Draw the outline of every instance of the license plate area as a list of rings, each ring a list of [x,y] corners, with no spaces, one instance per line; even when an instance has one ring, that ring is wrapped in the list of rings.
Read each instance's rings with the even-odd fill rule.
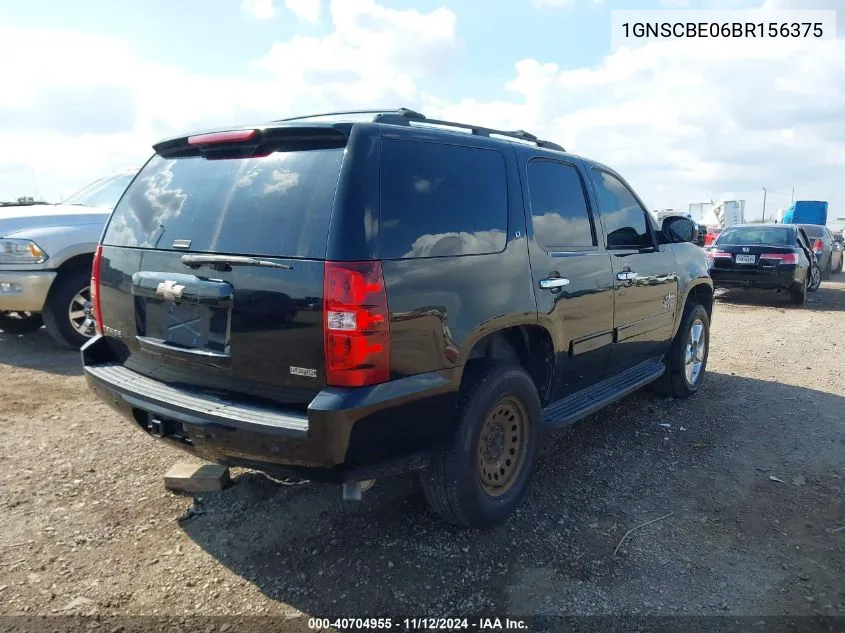
[[[172,352],[176,354],[201,357],[205,363],[214,358],[221,360],[230,357],[229,341],[230,337],[233,294],[231,284],[217,280],[205,280],[189,275],[153,273],[144,272],[133,275],[133,291],[135,302],[137,337],[142,346],[160,353]]]
[[[754,264],[756,261],[756,256],[752,254],[738,254],[734,257],[737,264]]]
[[[204,348],[208,346],[212,338],[211,326],[213,314],[210,308],[196,304],[176,303],[163,302],[164,314],[155,320],[162,324],[159,332],[154,331],[153,336],[157,333],[164,342],[179,346],[194,348]]]
[[[156,339],[167,345],[187,349],[205,351],[228,355],[228,344],[231,314],[229,309],[212,307],[195,303],[160,301],[147,298],[145,309],[141,311],[144,315],[143,327],[139,322],[139,334],[148,338]]]

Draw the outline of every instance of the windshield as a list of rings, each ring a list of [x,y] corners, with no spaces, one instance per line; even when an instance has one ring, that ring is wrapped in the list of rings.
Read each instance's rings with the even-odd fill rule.
[[[116,175],[98,180],[66,199],[63,204],[79,205],[95,207],[113,208],[135,175],[133,171]]]
[[[793,245],[795,241],[793,229],[777,227],[740,227],[724,229],[714,244],[718,245],[756,245],[789,246]]]

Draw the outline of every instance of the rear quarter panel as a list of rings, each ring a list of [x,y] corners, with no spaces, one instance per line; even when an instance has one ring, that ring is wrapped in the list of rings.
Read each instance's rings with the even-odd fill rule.
[[[391,322],[391,373],[395,378],[464,365],[474,344],[486,335],[509,326],[537,323],[537,310],[528,257],[525,218],[522,207],[522,194],[514,151],[510,146],[475,137],[467,140],[466,145],[497,149],[505,160],[507,171],[508,221],[506,246],[502,252],[489,254],[390,260],[382,261],[387,291]]]

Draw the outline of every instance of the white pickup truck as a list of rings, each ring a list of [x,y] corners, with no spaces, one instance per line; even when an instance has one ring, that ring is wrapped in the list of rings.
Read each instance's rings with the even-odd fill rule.
[[[59,343],[77,349],[93,335],[95,330],[91,309],[90,278],[93,255],[105,224],[113,208],[138,170],[126,170],[93,183],[60,204],[48,204],[0,207],[0,329],[9,334],[23,334],[34,331],[44,325],[51,336]]]

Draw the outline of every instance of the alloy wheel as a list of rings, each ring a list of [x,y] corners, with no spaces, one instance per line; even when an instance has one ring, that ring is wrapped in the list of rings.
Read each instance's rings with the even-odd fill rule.
[[[690,386],[694,386],[700,378],[706,357],[707,347],[707,335],[703,321],[696,319],[691,325],[688,335],[684,358],[685,368],[685,376],[687,381]]]
[[[68,318],[72,328],[78,333],[85,337],[93,337],[95,330],[95,322],[93,316],[93,310],[90,292],[90,287],[85,287],[80,290],[72,299],[68,308]]]

